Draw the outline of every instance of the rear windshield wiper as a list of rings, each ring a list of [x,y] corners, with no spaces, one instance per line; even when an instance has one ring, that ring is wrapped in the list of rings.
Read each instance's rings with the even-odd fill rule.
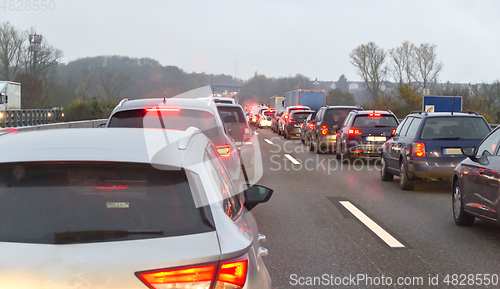
[[[54,240],[56,244],[84,243],[87,242],[103,240],[111,239],[122,238],[126,237],[130,235],[163,235],[164,232],[160,230],[133,230],[129,231],[123,230],[92,230],[90,231],[76,231],[58,232],[54,232]]]
[[[431,140],[458,140],[461,138],[459,137],[444,137],[440,138],[434,138]]]

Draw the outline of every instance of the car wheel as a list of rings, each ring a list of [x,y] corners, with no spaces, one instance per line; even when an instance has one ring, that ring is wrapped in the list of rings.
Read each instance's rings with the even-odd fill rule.
[[[403,190],[413,190],[414,188],[414,182],[409,179],[405,168],[403,162],[401,162],[400,169],[400,188]]]
[[[314,151],[314,148],[313,141],[309,139],[309,151]]]
[[[463,204],[463,193],[459,184],[458,179],[454,184],[452,197],[453,205],[453,210],[454,220],[457,225],[464,226],[469,226],[473,224],[474,223],[475,217],[471,215],[464,211]]]
[[[387,165],[385,160],[383,156],[381,158],[382,167],[380,172],[382,181],[387,181],[385,182],[392,181],[394,176],[387,170]]]
[[[290,141],[291,137],[288,131],[286,129],[285,133],[285,137],[288,141],[289,139]]]
[[[311,141],[309,136],[306,136],[305,139],[304,143],[306,146],[310,146]]]

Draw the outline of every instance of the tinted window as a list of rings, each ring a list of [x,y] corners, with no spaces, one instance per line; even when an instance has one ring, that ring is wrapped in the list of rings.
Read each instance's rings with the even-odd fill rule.
[[[399,135],[402,128],[408,120],[408,118],[405,118],[398,126],[395,133],[397,135]]]
[[[265,112],[264,110],[262,114],[265,116],[270,116],[274,115],[275,111],[270,111],[266,110]]]
[[[399,136],[400,135],[401,137],[405,137],[406,135],[407,130],[409,126],[414,118],[413,117],[409,117],[406,121],[401,128]]]
[[[482,118],[474,117],[438,117],[426,118],[421,135],[421,139],[427,140],[446,139],[458,139],[477,140],[481,140],[491,131],[488,125]]]
[[[478,148],[476,155],[477,156],[479,157],[485,155],[493,155],[498,144],[500,140],[500,130],[497,130],[494,132],[485,139]]]
[[[3,164],[0,169],[0,241],[52,244],[84,243],[153,238],[201,233],[214,230],[207,221],[210,211],[207,207],[196,208],[186,174],[184,170],[158,170],[147,164],[111,163],[20,163],[18,164]]]
[[[221,115],[221,117],[224,123],[234,123],[236,122],[246,124],[246,119],[241,108],[238,107],[220,106],[219,105],[218,109]]]
[[[327,109],[324,114],[323,121],[328,123],[340,125],[344,123],[344,121],[349,113],[353,110],[357,110],[358,109],[348,108],[344,108],[340,109],[336,108],[337,109]]]
[[[412,138],[415,137],[416,133],[417,130],[421,122],[421,118],[413,118],[413,120],[410,125],[406,134],[406,137]]]
[[[187,109],[181,109],[178,111],[150,111],[148,112],[144,109],[137,109],[117,112],[110,118],[109,127],[147,128],[161,128],[177,130],[185,130],[191,126],[199,128],[207,137],[212,138],[218,136],[220,128],[217,125],[214,115],[207,111]]]
[[[295,112],[291,115],[291,119],[301,122],[305,120],[310,114],[311,116],[311,112]]]
[[[397,125],[397,121],[395,117],[391,115],[372,116],[366,115],[357,115],[355,119],[354,120],[353,126],[358,127],[396,127]]]
[[[230,100],[228,100],[214,99],[215,104],[216,103],[220,103],[231,104],[234,102]]]

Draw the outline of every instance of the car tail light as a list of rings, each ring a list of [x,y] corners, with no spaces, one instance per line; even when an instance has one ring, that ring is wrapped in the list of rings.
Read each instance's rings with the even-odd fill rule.
[[[309,125],[309,129],[312,130],[314,129],[314,123],[310,123]]]
[[[287,114],[283,116],[285,121],[289,120],[288,119],[288,114]]]
[[[328,129],[327,125],[322,125],[321,128],[321,134],[323,135],[327,135],[328,133]]]
[[[180,108],[146,108],[146,112],[161,112],[162,114],[173,115],[178,115],[180,111]]]
[[[250,142],[253,136],[252,132],[251,134],[251,129],[249,127],[245,127],[243,131],[243,141],[244,143],[249,142]]]
[[[415,157],[426,157],[426,155],[425,144],[423,143],[417,142],[419,143],[413,143],[412,148],[412,156]]]
[[[219,268],[218,276],[216,278],[216,265],[209,265],[199,266],[177,269],[169,269],[146,272],[139,272],[135,275],[144,282],[148,287],[157,289],[170,288],[185,289],[189,288],[206,289],[212,288],[221,289],[241,289],[245,285],[247,274],[248,260],[243,260],[239,261],[222,263]],[[212,282],[216,279],[217,284],[212,287]]]
[[[170,270],[162,270],[136,274],[148,287],[160,289],[163,288],[209,288],[214,278],[216,265],[209,265],[205,266],[201,266]]]
[[[222,264],[220,268],[219,275],[217,279],[217,284],[215,288],[225,288],[230,289],[237,288],[241,288],[244,286],[246,279],[248,260],[226,263]]]
[[[230,154],[230,146],[228,145],[224,145],[222,146],[216,146],[216,150],[218,151],[219,155],[225,157],[225,156],[229,156]]]
[[[394,135],[396,131],[396,129],[393,129],[391,132],[392,135]]]
[[[265,120],[265,117],[262,115],[260,115],[260,118],[264,120]]]
[[[296,121],[291,119],[287,121],[290,123],[295,123]]]
[[[361,134],[363,134],[361,133],[363,132],[358,129],[349,129],[348,131],[348,135],[353,136],[351,135]]]
[[[379,113],[371,113],[370,112],[369,117],[379,117],[382,115]]]

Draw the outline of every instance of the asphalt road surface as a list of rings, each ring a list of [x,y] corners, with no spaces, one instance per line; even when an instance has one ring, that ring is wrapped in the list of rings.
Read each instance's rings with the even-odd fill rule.
[[[500,287],[500,227],[479,220],[471,227],[460,227],[455,224],[452,217],[451,186],[449,182],[418,182],[414,191],[400,191],[398,176],[391,182],[382,182],[379,173],[380,161],[358,161],[350,164],[337,161],[334,154],[316,154],[311,152],[296,139],[288,141],[267,129],[258,129],[258,136],[264,167],[263,176],[258,183],[274,189],[274,195],[268,203],[260,205],[253,210],[260,232],[268,237],[263,246],[270,250],[265,262],[273,283],[273,288],[494,288]]]

